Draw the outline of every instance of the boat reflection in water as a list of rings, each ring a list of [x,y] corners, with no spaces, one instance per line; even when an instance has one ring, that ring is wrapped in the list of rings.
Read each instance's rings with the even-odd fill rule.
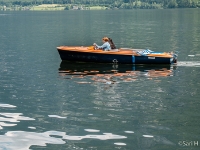
[[[161,65],[138,65],[118,64],[110,64],[90,63],[70,62],[66,61],[62,61],[60,65],[59,71],[59,75],[64,77],[66,79],[76,79],[80,78],[81,79],[86,79],[87,77],[87,80],[82,80],[76,83],[83,83],[100,82],[108,84],[113,84],[117,82],[131,82],[136,80],[142,77],[146,77],[147,79],[151,79],[159,77],[162,77],[173,76],[173,72],[176,68],[175,67],[177,66],[173,66],[169,64]],[[89,82],[88,77],[91,77]]]

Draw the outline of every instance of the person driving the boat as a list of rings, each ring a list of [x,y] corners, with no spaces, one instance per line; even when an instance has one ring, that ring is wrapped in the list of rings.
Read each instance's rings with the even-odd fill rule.
[[[103,45],[102,46],[98,46],[95,42],[93,45],[95,46],[95,49],[104,49],[102,50],[107,51],[111,50],[111,47],[109,42],[109,38],[107,37],[103,37],[105,38],[102,38]]]

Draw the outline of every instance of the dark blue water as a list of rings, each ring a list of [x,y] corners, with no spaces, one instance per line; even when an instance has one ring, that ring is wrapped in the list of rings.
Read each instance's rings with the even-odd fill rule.
[[[170,10],[144,10],[122,11],[72,11],[50,12],[0,12],[0,149],[4,150],[29,149],[60,149],[104,150],[120,149],[127,150],[136,149],[140,150],[199,149],[200,143],[199,115],[200,83],[200,46],[199,42],[200,36],[200,26],[199,9],[174,9]],[[73,45],[84,46],[91,45],[95,42],[100,44],[102,36],[112,37],[117,47],[147,48],[157,51],[179,51],[178,63],[174,65],[133,65],[82,63],[62,62],[56,49],[59,45]]]

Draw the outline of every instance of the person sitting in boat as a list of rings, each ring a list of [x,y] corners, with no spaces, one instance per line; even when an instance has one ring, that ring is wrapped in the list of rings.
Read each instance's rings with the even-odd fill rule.
[[[116,49],[116,47],[112,39],[111,38],[107,38],[110,40],[108,41],[111,47],[111,49]]]
[[[105,37],[103,38],[102,39],[103,45],[102,46],[98,46],[95,42],[93,45],[95,46],[95,49],[104,49],[102,50],[107,51],[111,50],[111,47],[109,42],[109,38]]]

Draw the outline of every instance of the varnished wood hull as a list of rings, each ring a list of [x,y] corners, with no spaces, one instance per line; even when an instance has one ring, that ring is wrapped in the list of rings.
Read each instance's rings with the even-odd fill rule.
[[[174,59],[173,55],[166,53],[161,53],[149,54],[145,56],[138,55],[134,49],[119,49],[119,51],[109,51],[95,50],[91,47],[74,47],[60,46],[62,47],[57,47],[57,49],[60,55],[60,58],[63,60],[73,61],[84,62],[88,62],[107,63],[112,63],[131,64],[170,64],[175,62],[175,57]]]

